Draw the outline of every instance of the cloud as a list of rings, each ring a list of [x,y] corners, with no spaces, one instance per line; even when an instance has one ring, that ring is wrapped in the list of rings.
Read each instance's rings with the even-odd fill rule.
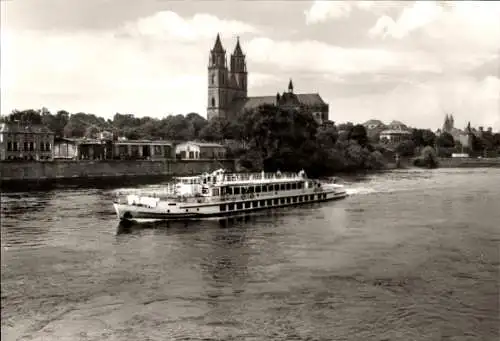
[[[223,20],[208,14],[196,14],[189,18],[183,18],[173,12],[160,12],[150,17],[142,18],[113,30],[45,31],[3,29],[1,54],[2,68],[1,86],[2,94],[2,114],[14,109],[46,107],[74,111],[87,111],[106,116],[112,115],[117,111],[131,112],[140,115],[162,116],[169,112],[182,113],[194,111],[204,115],[206,111],[206,66],[209,50],[213,45],[216,34],[220,32],[223,39],[236,33],[259,32],[249,24],[232,20]],[[270,78],[259,74],[255,79],[256,84],[265,83]]]
[[[389,9],[402,6],[399,1],[367,1],[342,0],[332,1],[318,0],[313,2],[310,8],[305,11],[304,12],[306,24],[315,24],[324,22],[330,19],[337,19],[346,18],[350,16],[353,10],[368,11],[374,13],[384,13]]]
[[[399,18],[395,21],[389,16],[385,15],[380,18],[375,25],[369,32],[372,36],[383,35],[384,37],[389,35],[395,38],[400,39],[414,30],[422,27],[432,22],[438,18],[444,10],[440,5],[438,5],[431,1],[417,1],[410,6],[405,8],[404,8]]]
[[[416,1],[405,7],[396,20],[387,15],[381,16],[369,32],[372,37],[378,36],[399,39],[405,38],[413,32],[420,31],[426,39],[430,39],[439,44],[445,44],[445,48],[451,48],[455,50],[466,45],[467,50],[473,47],[479,49],[485,49],[489,51],[497,51],[500,46],[500,3],[492,1],[472,1],[448,2]]]
[[[408,53],[391,51],[381,49],[343,48],[316,41],[275,41],[268,38],[260,37],[251,40],[246,46],[248,58],[251,62],[275,65],[278,68],[289,72],[330,73],[338,75],[384,72],[440,72],[442,68],[431,59],[420,53],[413,51]]]
[[[341,18],[349,16],[352,6],[348,1],[314,1],[313,5],[309,9],[304,12],[306,19],[306,24],[312,24],[316,23],[323,22],[330,18]]]
[[[223,20],[209,14],[195,14],[191,19],[186,19],[171,11],[161,11],[151,16],[139,19],[135,21],[127,23],[124,28],[124,32],[134,37],[142,36],[151,37],[159,39],[170,38],[179,39],[185,41],[192,41],[209,38],[212,39],[218,33],[230,35],[235,35],[243,33],[256,33],[260,31],[257,28],[248,24],[239,21],[231,20]]]
[[[481,25],[469,27],[470,31],[477,30],[476,48],[466,52],[458,43],[444,42],[438,32],[425,30],[459,20],[473,20],[449,15],[447,8],[433,21],[398,39],[388,36],[384,43],[373,48],[352,44],[347,48],[305,38],[293,41],[287,30],[281,29],[283,40],[271,39],[265,27],[206,14],[182,16],[173,12],[164,11],[126,23],[113,29],[63,31],[56,28],[50,30],[2,29],[1,109],[4,114],[14,109],[49,107],[50,111],[65,109],[71,112],[84,111],[107,117],[119,112],[161,117],[168,113],[197,112],[205,116],[207,101],[207,72],[208,52],[213,45],[216,33],[220,32],[224,47],[231,53],[235,43],[235,35],[242,34],[241,45],[248,59],[249,95],[272,95],[285,89],[289,78],[293,78],[296,89],[301,92],[319,92],[330,105],[332,119],[336,121],[359,121],[374,117],[391,119],[398,118],[413,125],[437,127],[442,124],[442,110],[454,111],[457,119],[487,126],[498,120],[498,79],[493,68],[498,57],[488,36],[480,38]],[[415,40],[424,31],[438,38]],[[456,37],[462,33],[444,31],[446,36]],[[377,11],[376,3],[369,11]],[[276,32],[281,27],[277,21]]]

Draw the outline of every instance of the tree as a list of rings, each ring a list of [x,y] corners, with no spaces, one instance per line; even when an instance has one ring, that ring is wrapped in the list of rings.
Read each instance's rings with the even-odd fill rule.
[[[345,123],[343,123],[338,125],[337,127],[338,131],[345,131],[349,132],[354,127],[353,123],[349,122]]]
[[[455,142],[453,137],[450,133],[446,132],[442,132],[438,138],[437,137],[436,143],[438,147],[447,148],[452,148],[455,146]]]
[[[483,153],[485,148],[485,145],[481,138],[472,133],[471,135],[470,133],[471,141],[471,145],[470,147],[473,153]]]
[[[432,168],[436,168],[438,165],[438,161],[436,153],[434,149],[430,146],[427,146],[423,148],[421,152],[421,156],[414,160],[414,165],[418,167]]]
[[[13,110],[11,114],[9,116],[7,120],[11,122],[18,122],[23,125],[37,125],[42,124],[42,121],[41,110],[37,110],[29,109],[27,110],[20,111],[16,110]]]
[[[431,130],[427,129],[413,129],[412,132],[411,138],[417,147],[432,146],[436,145],[435,144],[436,136]]]
[[[406,140],[401,142],[397,145],[395,149],[397,153],[401,156],[406,157],[413,156],[415,153],[415,143],[411,140]]]
[[[226,119],[222,117],[214,117],[200,130],[198,135],[200,139],[208,141],[217,142],[222,142],[224,138],[225,127],[229,124]]]
[[[208,123],[208,121],[197,113],[188,113],[190,114],[186,115],[186,120],[192,124],[194,136],[198,137],[200,132]]]
[[[493,143],[495,148],[499,151],[500,151],[500,133],[496,133],[494,134],[493,135]]]
[[[365,146],[368,142],[368,138],[366,128],[362,125],[361,124],[357,124],[352,127],[349,132],[348,138],[357,141],[361,146]]]
[[[318,128],[316,135],[316,140],[318,144],[319,147],[325,149],[329,148],[333,148],[338,140],[339,134],[336,127],[334,126],[322,126]]]

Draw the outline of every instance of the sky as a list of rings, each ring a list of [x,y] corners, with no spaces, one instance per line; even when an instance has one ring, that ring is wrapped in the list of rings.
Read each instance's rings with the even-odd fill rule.
[[[473,126],[500,128],[500,2],[364,1],[277,1],[55,0],[1,0],[1,111],[4,116],[14,109],[47,108],[52,111],[86,112],[110,118],[117,112],[160,118],[170,114],[196,112],[206,117],[209,52],[218,32],[228,55],[233,51],[237,35],[247,59],[249,96],[272,95],[285,90],[291,77],[296,93],[319,93],[330,106],[330,119],[338,123],[347,122],[361,123],[369,119],[379,119],[387,123],[398,120],[416,128],[441,128],[446,113],[454,114],[456,126],[463,128],[469,120]]]

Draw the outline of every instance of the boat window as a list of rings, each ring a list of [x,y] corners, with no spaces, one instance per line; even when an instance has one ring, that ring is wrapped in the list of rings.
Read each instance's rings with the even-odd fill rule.
[[[286,185],[286,190],[290,190],[291,189],[291,185],[292,184],[288,183]]]
[[[242,209],[243,207],[242,203],[240,202],[236,204],[236,208],[238,209]]]
[[[245,202],[245,208],[250,208],[251,206],[251,202]]]
[[[303,184],[304,183],[300,182],[296,185],[298,185],[298,189],[302,189],[303,188]]]
[[[257,201],[253,201],[252,203],[252,207],[254,208],[258,207],[258,202]]]
[[[234,187],[233,189],[234,193],[232,193],[236,195],[240,194],[240,187]]]
[[[267,205],[270,206],[272,205],[272,200],[267,200]]]
[[[226,205],[225,204],[221,204],[220,207],[220,211],[226,211]]]
[[[281,184],[280,186],[280,190],[285,190],[286,186],[285,188],[285,184]]]
[[[175,203],[168,203],[168,206],[174,206],[177,204]]]
[[[255,190],[254,186],[250,186],[248,189],[249,194],[250,193],[254,193],[255,191]]]
[[[212,191],[212,195],[214,196],[218,196],[219,194],[219,190],[218,188],[214,188]]]
[[[257,192],[255,193],[260,193],[261,191],[261,186],[256,186],[255,191]]]
[[[287,199],[287,203],[291,203],[291,198],[289,197],[285,198]]]
[[[274,191],[273,190],[273,185],[268,185],[267,187],[267,191],[270,192]]]
[[[298,185],[296,183],[292,183],[292,188],[293,190],[298,188],[297,187],[296,185]]]
[[[241,189],[241,194],[243,194],[247,193],[247,188],[243,187]]]
[[[274,185],[274,190],[277,191],[279,190],[279,185],[277,184]]]
[[[273,202],[275,205],[279,204],[279,203],[278,199],[274,199]]]
[[[280,201],[281,204],[285,204],[285,199],[283,198],[281,198]]]
[[[228,210],[234,210],[234,204],[230,203],[232,204],[228,204]]]

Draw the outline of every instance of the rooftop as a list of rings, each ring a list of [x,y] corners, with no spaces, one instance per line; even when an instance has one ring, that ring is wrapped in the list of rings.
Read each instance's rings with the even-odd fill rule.
[[[196,145],[202,147],[223,147],[224,149],[224,146],[220,144],[208,142],[189,141],[188,141],[180,143],[181,144],[189,144]]]

